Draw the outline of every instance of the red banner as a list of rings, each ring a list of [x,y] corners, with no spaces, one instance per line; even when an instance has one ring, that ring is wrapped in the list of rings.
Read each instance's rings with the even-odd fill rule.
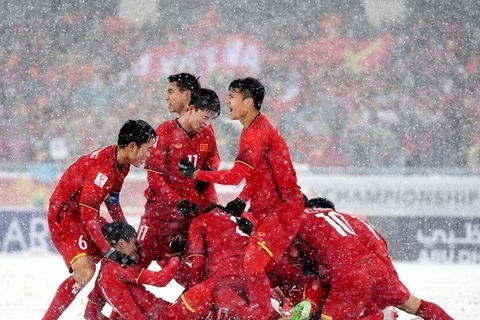
[[[176,45],[150,47],[138,60],[131,70],[138,77],[141,82],[148,82],[167,77],[172,74],[187,71],[200,76],[204,79],[208,79],[209,75],[216,73],[232,75],[241,73],[256,76],[260,74],[268,63],[271,57],[277,56],[275,52],[271,52],[259,41],[249,36],[235,34],[220,38],[196,48],[187,48]],[[370,71],[383,66],[391,58],[393,38],[390,34],[377,39],[360,41],[337,37],[323,38],[302,44],[283,54],[290,57],[288,63],[292,72],[302,64],[306,66],[309,73],[315,73],[323,70],[331,66],[343,66],[358,72]]]
[[[183,47],[175,46],[155,46],[148,49],[139,59],[133,67],[133,73],[143,82],[154,81],[160,78],[165,78],[172,74],[182,72],[186,70],[197,75],[201,75],[203,79],[214,72],[225,74],[239,73],[237,72],[247,73],[254,76],[259,74],[262,69],[265,57],[268,56],[265,46],[260,42],[252,37],[241,35],[230,35],[216,40],[208,44],[202,44],[202,47],[188,49]]]

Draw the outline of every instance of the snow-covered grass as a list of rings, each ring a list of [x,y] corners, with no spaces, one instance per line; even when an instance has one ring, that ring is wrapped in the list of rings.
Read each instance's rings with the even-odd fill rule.
[[[21,253],[17,254],[0,255],[0,319],[18,320],[33,319],[41,319],[53,296],[59,284],[68,276],[68,272],[60,256],[48,253]],[[456,264],[427,264],[396,262],[395,264],[402,280],[416,296],[435,302],[443,307],[454,319],[463,320],[480,320],[480,266],[476,265]],[[83,319],[83,312],[86,301],[86,297],[91,288],[91,283],[79,295],[61,318],[70,320]],[[170,301],[175,300],[183,289],[174,282],[163,288],[152,288],[154,293]],[[414,317],[401,312],[398,320],[409,320]]]

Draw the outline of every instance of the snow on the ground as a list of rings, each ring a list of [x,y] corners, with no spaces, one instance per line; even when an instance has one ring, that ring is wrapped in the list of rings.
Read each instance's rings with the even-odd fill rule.
[[[0,319],[16,320],[35,319],[41,319],[52,298],[58,286],[69,274],[59,254],[20,253],[16,254],[0,255]],[[480,320],[480,266],[471,264],[427,264],[396,262],[395,265],[401,279],[415,296],[440,304],[455,320]],[[86,301],[86,297],[91,288],[90,283],[79,295],[61,318],[70,320],[83,319],[83,312]],[[183,289],[175,283],[171,283],[167,287],[151,290],[156,294],[170,301],[175,300]],[[415,317],[401,312],[398,320],[409,320]]]

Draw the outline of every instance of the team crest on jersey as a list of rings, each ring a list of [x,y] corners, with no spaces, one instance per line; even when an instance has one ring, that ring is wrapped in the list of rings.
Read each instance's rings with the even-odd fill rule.
[[[202,152],[208,151],[208,144],[200,144],[200,151],[204,151]]]
[[[99,172],[96,177],[94,181],[95,185],[99,186],[99,187],[103,188],[108,179],[108,177],[102,173],[100,172]]]
[[[180,143],[177,143],[173,145],[174,148],[179,149],[183,147],[184,146]]]

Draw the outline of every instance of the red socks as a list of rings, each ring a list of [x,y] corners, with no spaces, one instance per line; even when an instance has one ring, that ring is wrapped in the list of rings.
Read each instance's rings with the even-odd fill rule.
[[[72,277],[68,277],[58,288],[56,293],[45,315],[44,314],[43,320],[55,320],[59,318],[66,309],[72,302],[83,287],[76,282]]]
[[[446,313],[441,307],[434,303],[423,300],[421,300],[421,303],[417,311],[416,315],[421,317],[426,320],[453,320],[453,318]]]

